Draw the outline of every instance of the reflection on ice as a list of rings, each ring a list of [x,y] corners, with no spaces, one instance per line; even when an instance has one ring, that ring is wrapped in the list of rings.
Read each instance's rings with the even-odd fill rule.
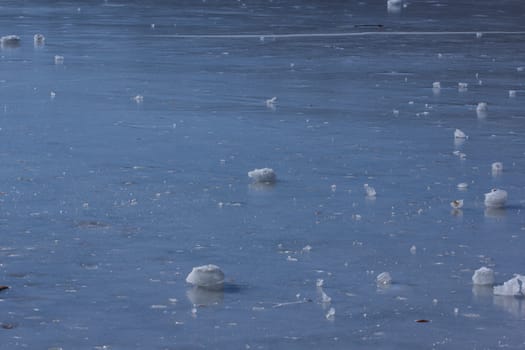
[[[223,303],[224,295],[224,289],[216,290],[212,290],[195,286],[189,289],[186,294],[190,302],[194,305],[206,305],[204,306],[219,304]]]
[[[506,217],[507,214],[505,208],[487,207],[484,211],[484,216],[488,218],[499,219]]]
[[[475,297],[480,298],[492,297],[493,295],[493,289],[492,285],[482,285],[474,284],[472,288],[472,292]]]
[[[525,318],[525,300],[523,297],[507,296],[503,296],[495,295],[493,298],[493,303],[501,308],[507,312],[517,317],[521,318]]]

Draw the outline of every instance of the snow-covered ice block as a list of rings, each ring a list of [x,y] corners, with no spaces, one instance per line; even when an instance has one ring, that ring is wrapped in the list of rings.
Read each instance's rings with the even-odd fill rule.
[[[389,272],[382,272],[376,277],[376,281],[378,285],[387,285],[391,284],[392,280],[391,275],[390,276]]]
[[[465,133],[461,130],[459,129],[455,129],[454,136],[456,138],[462,139],[466,139],[467,137]]]
[[[497,189],[493,189],[489,192],[485,194],[485,198],[484,203],[486,207],[497,208],[503,207],[505,204],[507,200],[508,195],[506,191],[505,190]]]
[[[517,274],[511,279],[507,281],[502,285],[498,286],[494,286],[493,290],[495,295],[510,296],[524,296],[524,292],[523,285],[525,282],[525,276]]]
[[[472,280],[473,284],[478,285],[490,285],[494,284],[495,279],[494,275],[494,271],[491,269],[486,267],[482,267],[477,270],[473,273]]]
[[[269,168],[263,168],[259,169],[255,169],[251,171],[248,172],[248,176],[256,182],[259,183],[275,183],[276,181],[276,175],[273,169]]]
[[[199,287],[209,289],[219,289],[223,288],[225,276],[223,272],[218,266],[211,264],[207,265],[199,266],[193,268],[186,278],[186,282]]]

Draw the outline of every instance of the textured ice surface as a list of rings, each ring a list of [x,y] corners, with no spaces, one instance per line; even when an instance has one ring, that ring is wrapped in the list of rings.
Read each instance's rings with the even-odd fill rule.
[[[491,285],[494,283],[495,279],[494,272],[492,269],[486,267],[482,267],[477,270],[473,273],[472,280],[473,284],[478,285]]]

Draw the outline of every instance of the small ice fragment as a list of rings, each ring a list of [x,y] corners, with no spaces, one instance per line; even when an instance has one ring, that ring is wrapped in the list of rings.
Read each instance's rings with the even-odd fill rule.
[[[456,150],[452,152],[452,154],[459,157],[459,156],[461,152],[458,150]]]
[[[460,92],[464,92],[468,90],[468,83],[460,82],[458,84],[458,91]]]
[[[525,71],[525,67],[524,66],[520,66],[516,68],[517,72],[521,72]]]
[[[50,98],[53,99],[56,97],[56,93],[53,91],[51,91],[50,94]]]
[[[392,112],[394,116],[398,116],[399,114],[399,110],[395,109],[394,108]]]
[[[495,295],[510,296],[519,296],[523,297],[524,295],[523,283],[525,283],[525,276],[517,274],[513,278],[505,282],[500,286],[494,286],[493,290]]]
[[[331,184],[331,191],[334,192],[335,192],[337,187],[334,183],[332,186]]]
[[[516,90],[509,90],[508,93],[510,98],[512,98],[516,97]]]
[[[463,207],[464,202],[463,199],[459,199],[461,200],[454,200],[450,202],[450,206],[455,209],[459,209]]]
[[[438,299],[433,299],[432,302],[435,306],[436,305],[438,304]]]
[[[329,297],[322,289],[321,291],[321,300],[323,304],[327,304],[331,302],[331,297]]]
[[[500,162],[493,162],[491,166],[493,175],[495,175],[500,174],[503,170],[503,164]]]
[[[412,245],[410,249],[410,253],[413,255],[415,255],[417,251],[417,249],[415,245]]]
[[[373,187],[368,185],[369,184],[364,184],[364,188],[366,192],[366,196],[369,197],[375,197],[376,195],[376,191]]]
[[[55,65],[60,65],[64,63],[64,56],[59,55],[55,55],[54,57],[54,61]]]
[[[479,102],[476,108],[476,111],[479,112],[486,112],[488,109],[487,103],[485,102]]]
[[[141,95],[137,95],[132,98],[137,104],[138,104],[142,103],[144,99],[145,98]]]
[[[485,194],[485,198],[484,203],[486,207],[495,208],[500,208],[504,206],[506,202],[508,195],[506,191],[505,190],[497,189],[493,189],[489,192]]]
[[[472,277],[472,281],[474,285],[490,285],[494,284],[495,279],[494,272],[492,269],[486,267],[482,267],[477,270],[474,273]]]
[[[277,97],[273,96],[275,97],[270,98],[272,99],[267,99],[265,102],[265,103],[267,107],[272,109],[275,108],[275,105],[277,101]]]
[[[0,37],[0,46],[3,48],[12,48],[20,46],[20,44],[21,40],[19,36],[15,35],[6,35],[8,36],[4,36]]]
[[[44,35],[40,34],[35,34],[33,38],[34,40],[34,46],[43,46],[45,42],[45,38]]]
[[[150,25],[151,29],[155,29],[155,24],[152,24]]]
[[[376,281],[378,285],[387,285],[391,284],[392,280],[391,275],[387,272],[382,272],[376,277]]]
[[[293,262],[297,262],[299,260],[296,258],[291,256],[287,256],[287,261]]]
[[[482,37],[483,35],[483,33],[481,32],[477,32],[476,34],[476,38],[478,38],[478,39]]]
[[[321,288],[324,284],[324,280],[322,279],[317,279],[316,283],[316,287],[317,287]]]
[[[259,169],[255,169],[251,171],[248,172],[248,175],[254,182],[259,183],[275,183],[276,181],[276,175],[273,169],[269,168],[263,168]]]
[[[335,317],[335,308],[331,307],[327,313],[325,317],[329,320],[333,320]]]
[[[461,130],[459,129],[455,129],[454,136],[456,138],[464,139],[468,138],[465,133]]]
[[[441,85],[440,82],[433,82],[433,89],[441,89]]]
[[[468,183],[464,182],[457,184],[457,188],[461,190],[464,190],[468,188]]]
[[[312,249],[313,248],[309,245],[307,245],[301,249],[303,250],[301,251],[306,252],[310,252]]]
[[[199,266],[193,268],[186,278],[186,282],[199,287],[209,289],[223,289],[224,279],[225,276],[223,272],[218,266],[211,264],[207,265]]]
[[[455,307],[457,308],[454,308],[454,315],[456,315],[456,317],[459,313],[459,308]]]

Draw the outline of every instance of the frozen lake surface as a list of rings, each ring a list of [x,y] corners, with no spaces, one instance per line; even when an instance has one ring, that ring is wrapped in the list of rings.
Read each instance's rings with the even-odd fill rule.
[[[124,1],[60,2],[4,0],[0,5],[0,36],[19,35],[20,45],[3,45],[0,56],[0,284],[11,287],[0,292],[0,349],[484,349],[525,347],[525,299],[493,295],[491,287],[473,287],[471,276],[481,265],[493,268],[497,285],[525,271],[525,31],[522,0],[490,1],[416,0],[388,7],[386,1],[339,2],[307,1]],[[191,288],[184,280],[194,266],[218,264],[227,276],[224,290],[208,291]],[[252,184],[247,171],[266,166],[275,170],[278,180],[274,185]],[[493,187],[509,192],[505,207],[485,209],[484,196]],[[375,276],[388,271],[393,282],[377,285]],[[34,46],[33,34],[43,33],[46,44]],[[366,196],[365,183],[376,189],[376,196]],[[461,129],[469,138],[454,139],[455,129]],[[450,201],[463,200],[463,208],[452,209]],[[493,162],[502,162],[503,170],[492,173]]]

